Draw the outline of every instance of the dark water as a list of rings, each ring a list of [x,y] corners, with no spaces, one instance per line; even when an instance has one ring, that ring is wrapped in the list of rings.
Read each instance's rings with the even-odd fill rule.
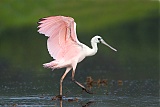
[[[63,93],[65,93],[65,97],[64,95],[62,102],[54,97],[58,95],[58,91],[59,89],[57,84],[54,88],[50,83],[39,81],[42,84],[37,86],[32,82],[9,82],[3,83],[0,88],[0,94],[1,92],[0,99],[0,105],[1,107],[5,106],[26,107],[31,106],[38,107],[36,106],[45,107],[61,107],[59,106],[68,107],[159,107],[159,81],[150,79],[146,80],[105,80],[101,79],[101,80],[92,81],[87,81],[84,83],[89,90],[95,93],[93,94],[89,94],[85,92],[82,92],[81,88],[80,88],[76,85],[73,84],[75,83],[69,82],[65,83],[64,86]],[[49,85],[44,85],[47,84]]]

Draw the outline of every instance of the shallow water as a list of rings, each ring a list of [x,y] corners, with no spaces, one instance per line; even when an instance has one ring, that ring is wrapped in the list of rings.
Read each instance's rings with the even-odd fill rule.
[[[104,107],[140,107],[157,107],[159,106],[158,97],[150,96],[137,97],[119,96],[94,96],[93,98],[81,97],[69,97],[63,98],[62,102],[62,106],[67,107],[90,107],[88,106],[95,107],[99,107],[97,106]],[[20,96],[19,97],[11,96],[12,97],[1,96],[1,106],[43,106],[41,107],[48,106],[56,106],[54,107],[60,106],[60,100],[56,100],[54,101],[50,99],[54,96],[44,96],[46,97],[38,96],[27,96],[29,97],[22,96],[24,97]]]
[[[89,94],[85,92],[82,92],[80,88],[76,85],[74,85],[71,83],[63,84],[68,87],[66,88],[68,89],[64,88],[63,91],[65,94],[62,101],[61,101],[57,99],[53,99],[58,93],[58,87],[56,87],[53,91],[52,88],[54,87],[48,87],[52,84],[50,84],[46,86],[42,81],[41,85],[35,86],[34,83],[30,82],[29,83],[23,82],[24,83],[16,82],[12,82],[1,85],[0,89],[0,106],[7,106],[5,107],[12,106],[19,107],[23,106],[24,107],[32,106],[51,107],[49,106],[56,107],[62,106],[65,107],[156,107],[160,106],[159,103],[159,85],[158,80],[122,80],[111,80],[109,81],[99,83],[95,82],[89,86],[85,83],[88,88],[95,94]]]

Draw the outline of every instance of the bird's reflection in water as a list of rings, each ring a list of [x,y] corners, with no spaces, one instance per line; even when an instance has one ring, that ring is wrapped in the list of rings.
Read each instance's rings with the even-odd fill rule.
[[[84,103],[85,102],[80,101],[80,99],[75,97],[76,98],[73,97],[69,98],[65,98],[65,96],[61,97],[62,96],[55,96],[51,99],[54,101],[54,100],[58,100],[60,104],[60,107],[63,107],[63,100],[65,102],[74,103],[75,102],[79,104],[83,107],[88,107],[92,105],[95,101],[88,101]]]
[[[87,103],[83,103],[83,105],[81,102],[82,107],[88,107],[92,105],[92,104],[96,102],[94,101],[88,101]]]

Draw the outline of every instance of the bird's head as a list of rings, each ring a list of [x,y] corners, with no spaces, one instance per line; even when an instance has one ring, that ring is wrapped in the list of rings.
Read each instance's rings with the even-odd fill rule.
[[[109,45],[103,40],[101,36],[94,36],[91,40],[91,42],[97,43],[101,43],[107,46],[112,49],[112,50],[117,51],[117,50]]]

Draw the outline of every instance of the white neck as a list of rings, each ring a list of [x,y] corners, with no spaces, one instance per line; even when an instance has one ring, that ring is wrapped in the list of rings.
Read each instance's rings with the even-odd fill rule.
[[[88,56],[92,56],[96,54],[98,50],[97,43],[91,41],[91,43],[92,49],[89,49],[87,57]]]

